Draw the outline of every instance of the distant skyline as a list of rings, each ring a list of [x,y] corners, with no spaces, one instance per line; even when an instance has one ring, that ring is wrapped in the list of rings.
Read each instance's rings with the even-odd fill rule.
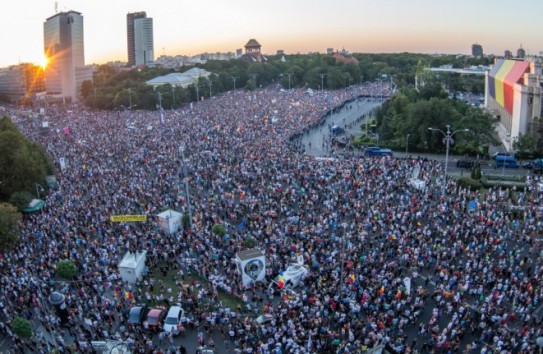
[[[543,0],[520,0],[514,3],[509,0],[478,1],[394,0],[369,1],[365,0],[278,0],[272,3],[255,0],[206,0],[190,2],[181,2],[177,0],[93,0],[58,0],[58,11],[74,10],[82,13],[84,18],[85,54],[86,64],[101,63],[118,60],[127,62],[126,13],[144,10],[154,21],[155,59],[162,55],[193,55],[205,52],[232,52],[241,47],[251,38],[258,39],[265,54],[274,54],[280,48],[287,54],[314,52],[325,53],[327,48],[365,53],[395,52],[469,54],[473,43],[481,44],[485,53],[502,55],[507,48],[514,53],[522,45],[528,55],[538,55],[542,48],[540,16],[543,11]],[[0,67],[26,62],[41,63],[43,56],[43,24],[45,19],[55,14],[55,0],[21,0],[3,3],[3,19],[0,23],[1,36],[0,41]]]

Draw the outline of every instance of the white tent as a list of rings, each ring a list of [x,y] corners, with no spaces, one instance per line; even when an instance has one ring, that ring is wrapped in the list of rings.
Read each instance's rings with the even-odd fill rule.
[[[173,210],[169,209],[165,211],[158,214],[158,223],[159,227],[167,233],[171,234],[175,232],[180,228],[181,224],[182,214]]]
[[[265,256],[263,252],[257,249],[248,249],[237,253],[235,261],[238,267],[238,271],[239,271],[242,277],[242,281],[244,286],[249,286],[254,283],[258,281],[263,281],[265,277],[266,273],[266,261]]]
[[[119,264],[118,267],[121,274],[122,280],[134,284],[137,280],[141,279],[143,271],[145,267],[146,251],[139,253],[133,253],[127,252]]]

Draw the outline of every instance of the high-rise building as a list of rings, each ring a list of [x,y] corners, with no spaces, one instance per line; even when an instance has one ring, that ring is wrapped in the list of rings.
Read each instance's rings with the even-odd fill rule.
[[[141,12],[127,13],[127,37],[128,59],[128,66],[132,66],[136,65],[135,54],[135,40],[134,23],[135,19],[146,18],[146,12],[142,11]]]
[[[79,93],[79,88],[82,80],[89,79],[89,72],[85,75],[80,74],[85,68],[84,45],[83,17],[80,12],[72,11],[56,13],[54,16],[47,18],[44,24],[44,49],[45,55],[48,59],[48,64],[45,71],[45,85],[48,94],[70,99],[75,100]]]
[[[153,18],[139,18],[134,20],[134,36],[135,58],[135,65],[154,66],[154,52],[153,29]]]
[[[513,57],[513,55],[511,51],[509,50],[505,50],[504,53],[504,58],[507,59],[512,59]]]
[[[524,57],[525,59],[526,53],[522,46],[518,49],[517,50],[517,58],[523,59]]]
[[[483,49],[481,45],[476,43],[472,45],[472,56],[475,57],[482,57],[483,55]]]

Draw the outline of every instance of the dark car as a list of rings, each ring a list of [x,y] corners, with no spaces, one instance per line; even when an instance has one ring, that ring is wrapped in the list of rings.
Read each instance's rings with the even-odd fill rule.
[[[456,164],[457,168],[463,168],[470,169],[474,167],[480,167],[480,163],[476,161],[468,160],[458,160]]]
[[[134,326],[141,325],[146,317],[149,311],[149,308],[145,306],[135,306],[130,309],[128,317],[128,321],[127,321],[129,325]]]
[[[164,320],[167,314],[167,309],[163,307],[156,307],[152,309],[151,309],[147,315],[147,319],[146,320],[148,324],[150,330],[157,332],[161,330],[163,325]]]

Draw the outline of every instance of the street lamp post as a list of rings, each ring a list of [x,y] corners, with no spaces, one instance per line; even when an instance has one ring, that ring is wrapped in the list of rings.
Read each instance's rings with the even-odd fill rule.
[[[541,336],[536,338],[536,344],[538,345],[539,349],[539,354],[543,354],[543,337]]]
[[[187,206],[189,214],[189,224],[192,231],[192,213],[190,201],[190,195],[187,178],[188,178],[186,165],[185,160],[184,149],[181,145],[178,150],[181,154],[182,161],[183,165],[183,170],[184,180],[185,192],[187,196]]]
[[[240,77],[235,77],[227,73],[226,74],[232,78],[233,82],[233,89],[235,92],[236,88],[236,80]]]
[[[129,95],[129,105],[131,108],[132,104],[131,91],[131,90],[130,86],[128,89]]]
[[[172,85],[172,110],[174,109],[175,105],[175,86]]]
[[[446,149],[445,166],[443,179],[442,190],[442,194],[444,195],[446,190],[447,178],[448,162],[449,156],[450,142],[452,138],[456,133],[461,132],[468,132],[471,130],[467,129],[463,129],[457,130],[453,132],[450,131],[450,125],[446,125],[447,130],[445,132],[439,129],[428,127],[428,130],[433,131],[437,131],[441,133],[444,137],[446,141]]]
[[[322,74],[319,74],[321,78],[321,92],[323,92],[324,85],[323,80],[324,82],[324,77],[327,75],[324,73],[320,73]]]
[[[208,80],[209,90],[209,98],[212,98],[212,79],[211,81],[208,77],[207,82]]]
[[[292,73],[288,72],[285,74],[288,75],[288,89],[290,92],[291,88],[291,77]]]
[[[44,191],[44,190],[43,186],[39,185],[41,184],[35,183],[36,193],[38,199],[40,199],[40,195],[39,191]],[[39,189],[38,188],[39,186]]]
[[[406,137],[406,156],[408,153],[408,146],[410,134],[407,134]]]
[[[256,77],[260,75],[257,74],[252,74],[253,82],[254,89],[258,88],[256,86]]]

